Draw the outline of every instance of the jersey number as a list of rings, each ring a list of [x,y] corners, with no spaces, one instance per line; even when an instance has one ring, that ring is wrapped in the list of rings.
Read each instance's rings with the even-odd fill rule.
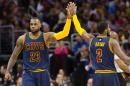
[[[30,62],[40,62],[40,52],[30,52]]]
[[[97,58],[96,56],[97,63],[101,63],[102,61],[102,48],[101,50],[100,48],[96,50]]]

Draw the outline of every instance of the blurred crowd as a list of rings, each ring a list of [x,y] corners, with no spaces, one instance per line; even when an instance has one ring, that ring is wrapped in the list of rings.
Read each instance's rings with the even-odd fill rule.
[[[96,28],[97,22],[104,20],[108,22],[110,27],[113,31],[117,32],[119,37],[119,41],[121,45],[123,50],[130,56],[130,0],[0,0],[0,26],[11,25],[15,26],[14,30],[29,30],[29,19],[32,17],[36,16],[40,18],[42,22],[43,28],[42,26],[42,31],[46,32],[51,31],[57,32],[62,30],[64,25],[66,21],[66,12],[65,8],[66,8],[68,2],[73,1],[75,2],[78,8],[77,13],[77,15],[82,26],[89,33],[96,33]],[[67,39],[52,44],[51,51],[49,55],[50,57],[50,70],[51,82],[51,86],[92,86],[92,80],[93,72],[92,66],[90,61],[89,50],[89,44],[78,35],[76,34],[72,34],[76,32],[73,25],[72,24],[71,31],[69,37],[67,37]],[[13,79],[10,81],[5,81],[3,77],[7,66],[7,64],[1,64],[0,71],[0,84],[6,86],[22,86],[22,62],[20,58],[16,65],[12,71]]]

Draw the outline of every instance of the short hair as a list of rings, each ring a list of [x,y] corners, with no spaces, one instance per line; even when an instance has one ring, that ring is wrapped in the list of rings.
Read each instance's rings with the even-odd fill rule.
[[[41,23],[41,19],[38,17],[31,17],[30,20],[31,22],[31,19],[38,19]]]
[[[105,32],[104,31],[108,28],[108,23],[104,21],[102,21],[98,23],[97,26],[97,32],[101,34]]]

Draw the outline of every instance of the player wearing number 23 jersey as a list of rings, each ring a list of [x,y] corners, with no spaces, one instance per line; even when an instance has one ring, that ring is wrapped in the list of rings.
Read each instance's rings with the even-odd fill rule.
[[[48,48],[50,44],[51,41],[54,41],[59,40],[67,36],[68,36],[70,30],[71,20],[71,19],[68,15],[67,18],[66,23],[62,31],[58,32],[59,33],[50,32],[44,33],[40,31],[41,26],[41,22],[40,19],[36,18],[31,18],[30,21],[30,32],[26,32],[24,35],[20,36],[17,40],[16,45],[10,58],[7,69],[5,75],[5,79],[10,80],[11,78],[11,76],[10,71],[16,62],[19,54],[22,50],[23,52],[23,67],[22,82],[22,86],[50,86],[50,78],[48,69],[49,67],[49,59]]]
[[[23,52],[23,69],[25,70],[29,70],[27,69],[31,70],[42,69],[47,69],[49,64],[48,49],[46,45],[45,44],[44,38],[43,36],[43,32],[41,32],[41,34],[38,39],[32,39],[29,37],[29,33],[26,33],[24,45]]]

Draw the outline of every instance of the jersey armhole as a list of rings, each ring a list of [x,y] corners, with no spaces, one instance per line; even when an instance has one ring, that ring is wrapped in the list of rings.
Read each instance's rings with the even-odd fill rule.
[[[113,50],[111,45],[110,44],[111,40],[112,42],[112,38],[110,38],[108,44],[110,45],[108,45],[111,52],[112,54],[113,52]]]
[[[92,38],[89,43],[89,50],[90,52],[91,45],[94,38]]]
[[[45,44],[47,48],[49,48],[49,44],[46,40],[46,33],[43,33],[43,39]]]
[[[22,42],[23,47],[25,42],[26,37],[26,33],[24,34],[22,40],[23,38]]]

